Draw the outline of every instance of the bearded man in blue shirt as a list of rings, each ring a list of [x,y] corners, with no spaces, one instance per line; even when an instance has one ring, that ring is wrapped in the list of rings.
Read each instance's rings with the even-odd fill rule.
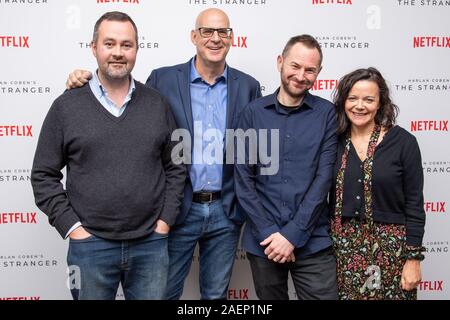
[[[336,270],[335,259],[329,234],[329,212],[327,208],[327,196],[331,185],[337,145],[335,115],[335,109],[333,103],[309,93],[322,67],[322,52],[319,44],[311,35],[302,35],[290,38],[281,55],[276,59],[281,76],[281,86],[272,94],[251,102],[242,112],[237,126],[245,132],[249,130],[267,130],[273,134],[277,133],[278,139],[272,140],[270,149],[278,148],[279,159],[268,165],[260,157],[249,154],[251,141],[240,145],[245,147],[245,164],[236,157],[235,176],[235,189],[238,200],[247,216],[247,221],[243,236],[243,245],[249,259],[257,296],[261,299],[289,299],[288,290],[288,276],[290,271],[298,299],[337,299]],[[277,172],[269,172],[268,167],[279,168]],[[236,150],[236,156],[240,150]]]

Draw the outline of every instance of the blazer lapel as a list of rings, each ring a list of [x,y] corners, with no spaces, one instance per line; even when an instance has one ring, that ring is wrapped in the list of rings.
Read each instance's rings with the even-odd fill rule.
[[[226,128],[231,130],[232,126],[232,121],[234,117],[234,113],[236,108],[236,100],[238,96],[238,83],[237,81],[238,77],[234,72],[232,68],[228,67],[228,71],[227,94],[227,107]]]
[[[181,98],[185,115],[189,130],[192,134],[193,130],[193,120],[191,103],[190,90],[189,74],[190,66],[190,61],[187,63],[182,65],[178,70],[179,71],[178,76],[178,84]]]

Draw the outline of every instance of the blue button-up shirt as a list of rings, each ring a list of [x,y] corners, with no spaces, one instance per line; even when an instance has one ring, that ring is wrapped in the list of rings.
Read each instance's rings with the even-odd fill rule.
[[[102,105],[102,106],[112,114],[117,117],[121,116],[125,110],[130,100],[135,89],[135,83],[132,77],[130,76],[131,81],[128,93],[124,101],[123,105],[119,107],[115,105],[115,103],[108,97],[108,93],[101,83],[98,77],[97,72],[94,72],[92,77],[89,83],[91,89],[93,93],[97,99]]]
[[[277,147],[277,141],[279,153],[278,171],[271,175],[261,175],[261,168],[276,164],[263,164],[258,157],[256,164],[240,164],[235,165],[235,186],[238,199],[247,216],[247,222],[243,237],[243,246],[246,251],[265,258],[264,249],[259,243],[275,232],[279,232],[296,248],[294,252],[297,258],[301,258],[312,254],[331,246],[331,240],[329,236],[329,214],[327,206],[327,196],[331,185],[337,145],[335,111],[334,105],[325,99],[307,93],[299,109],[290,112],[283,109],[277,100],[278,91],[272,94],[254,101],[243,110],[238,127],[246,130],[250,128],[259,129],[278,129],[279,137],[273,144],[269,143],[269,150]]]
[[[195,59],[192,59],[190,78],[190,88],[191,102],[194,125],[194,141],[192,155],[192,163],[190,171],[190,176],[194,192],[202,190],[215,191],[221,190],[222,186],[222,170],[224,142],[224,137],[226,125],[227,95],[227,67],[225,67],[223,74],[216,79],[215,83],[211,85],[204,81],[198,73],[195,67]]]

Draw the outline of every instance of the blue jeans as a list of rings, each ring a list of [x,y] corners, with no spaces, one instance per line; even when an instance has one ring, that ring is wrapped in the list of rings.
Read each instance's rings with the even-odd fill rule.
[[[73,271],[70,282],[72,296],[76,300],[114,300],[121,282],[124,294],[126,300],[143,299],[164,299],[166,292],[168,265],[168,236],[154,232],[150,235],[137,240],[123,241],[106,240],[93,235],[87,239],[79,240],[70,240],[67,260],[69,269]]]
[[[169,269],[167,293],[167,299],[179,299],[183,292],[184,282],[189,273],[196,244],[199,244],[200,265],[199,276],[201,298],[206,300],[219,299],[226,299],[239,238],[239,228],[225,215],[221,200],[202,204],[193,202],[190,211],[182,224],[174,226],[169,233]]]

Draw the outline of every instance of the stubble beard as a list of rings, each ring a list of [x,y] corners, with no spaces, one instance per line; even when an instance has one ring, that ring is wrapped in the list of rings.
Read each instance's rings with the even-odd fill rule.
[[[117,81],[118,80],[122,80],[129,77],[130,73],[130,69],[129,71],[127,67],[125,64],[120,68],[113,68],[112,66],[108,65],[108,67],[106,69],[106,75],[109,79]]]

